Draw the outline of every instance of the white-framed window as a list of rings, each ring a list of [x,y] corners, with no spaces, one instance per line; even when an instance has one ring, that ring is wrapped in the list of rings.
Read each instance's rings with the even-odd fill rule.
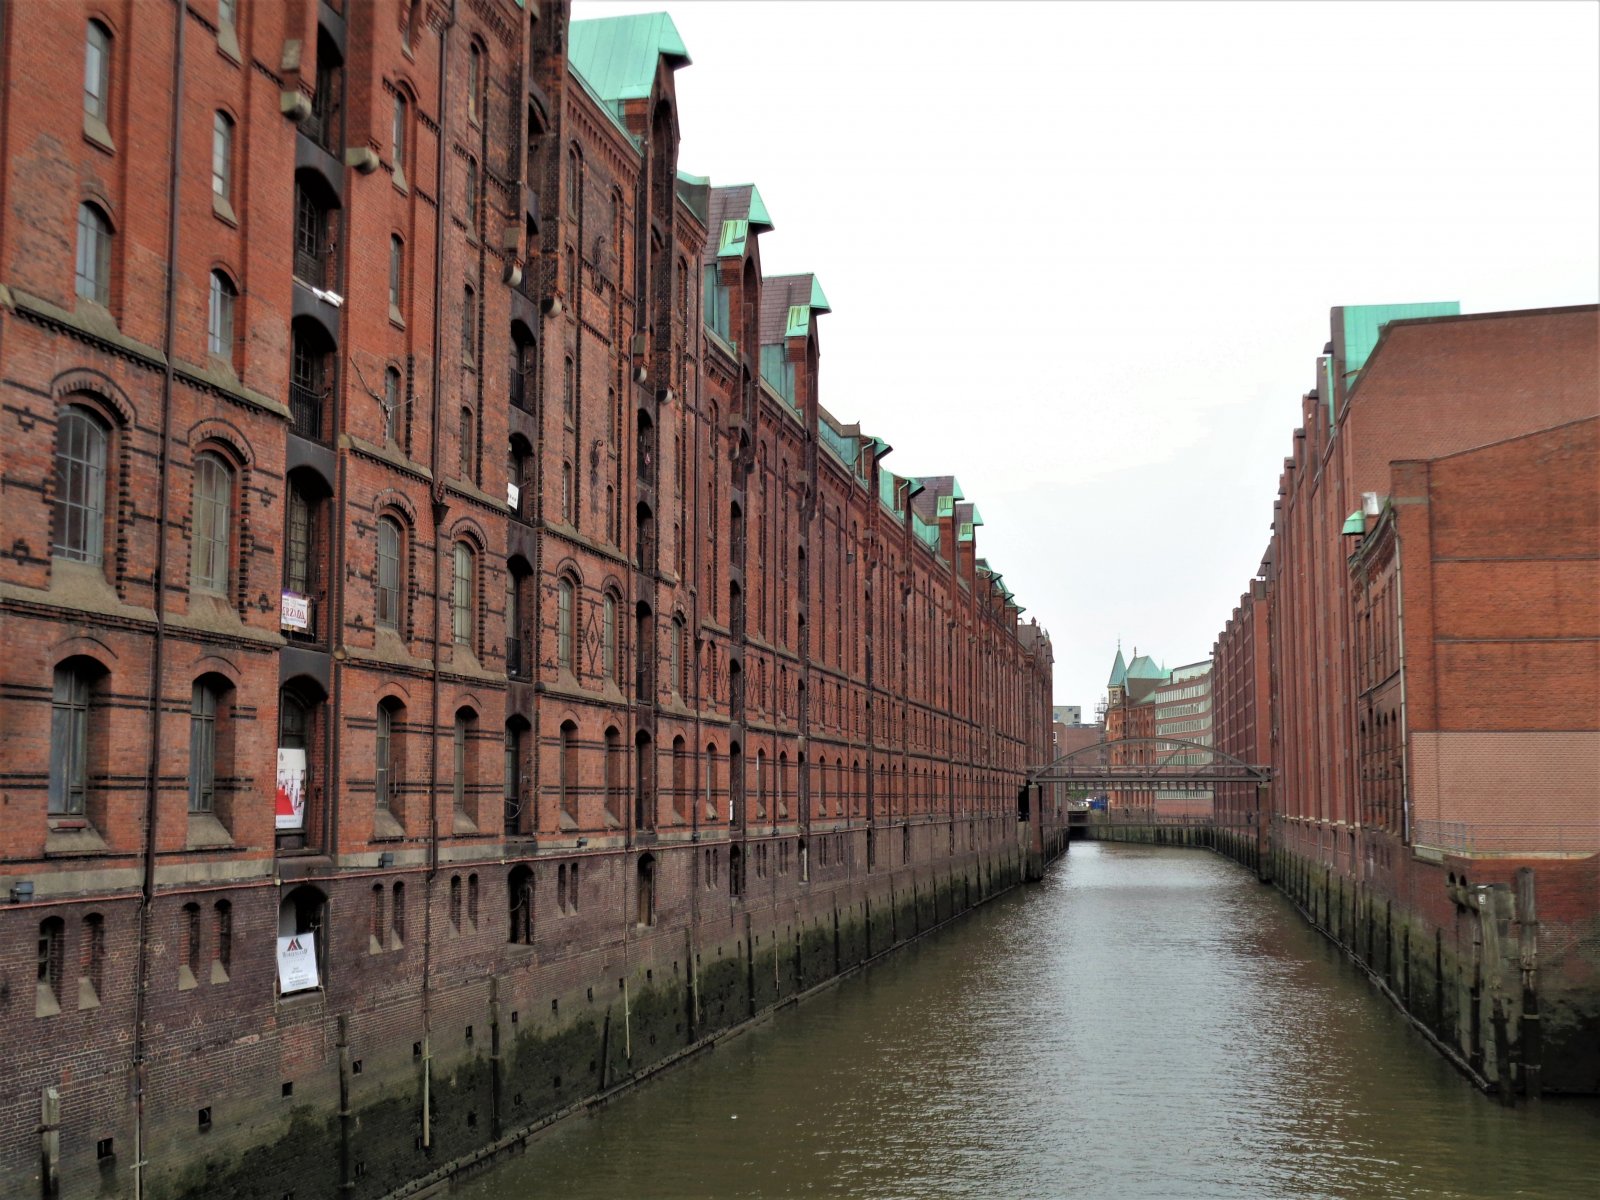
[[[208,318],[208,352],[212,357],[231,360],[234,342],[234,316],[237,291],[233,283],[226,274],[219,270],[213,270],[210,275]]]
[[[204,451],[196,457],[194,467],[193,526],[191,584],[193,590],[224,594],[228,591],[231,513],[233,498],[233,470],[218,454]]]

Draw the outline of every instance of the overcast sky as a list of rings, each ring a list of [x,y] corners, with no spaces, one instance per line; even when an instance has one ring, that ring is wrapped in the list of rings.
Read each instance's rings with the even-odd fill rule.
[[[977,547],[1054,640],[1056,703],[1095,707],[1119,640],[1172,666],[1205,658],[1266,548],[1277,479],[1335,305],[1458,299],[1467,313],[1595,302],[1600,282],[1600,4],[1233,4],[577,2],[575,18],[669,10],[694,62],[678,72],[682,168],[724,184],[756,182],[776,225],[760,242],[766,273],[816,272],[834,308],[819,324],[823,405],[895,446],[884,465],[902,475],[954,473],[984,516]]]

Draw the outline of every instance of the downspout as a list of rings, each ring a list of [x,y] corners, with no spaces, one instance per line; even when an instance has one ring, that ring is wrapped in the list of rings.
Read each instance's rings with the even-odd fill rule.
[[[163,373],[158,470],[159,486],[156,565],[153,579],[155,623],[151,671],[149,738],[140,900],[139,904],[133,1025],[134,1119],[134,1200],[142,1200],[144,1180],[146,1000],[150,971],[150,914],[155,892],[156,834],[161,756],[161,703],[165,640],[165,595],[168,532],[171,417],[174,375],[174,342],[178,240],[178,198],[180,178],[186,4],[179,0],[174,5],[173,105],[169,143],[168,219],[163,341]]]
[[[432,723],[428,802],[429,818],[428,853],[424,893],[424,958],[421,997],[423,1032],[421,1119],[422,1146],[431,1149],[431,945],[432,892],[439,865],[439,833],[437,812],[442,595],[440,591],[443,523],[448,513],[441,470],[441,377],[444,247],[446,224],[443,186],[449,137],[448,76],[448,35],[457,18],[455,0],[451,0],[447,16],[439,29],[438,88],[439,132],[436,145],[435,195],[438,199],[435,226],[431,395],[430,470],[432,474],[433,562],[433,632],[430,719]]]
[[[1402,545],[1397,518],[1394,525],[1395,549],[1395,582],[1397,637],[1397,664],[1400,705],[1400,739],[1402,788],[1401,807],[1403,844],[1409,846],[1411,842],[1411,797],[1408,778],[1408,762],[1409,756],[1406,693],[1404,615],[1402,564]]]

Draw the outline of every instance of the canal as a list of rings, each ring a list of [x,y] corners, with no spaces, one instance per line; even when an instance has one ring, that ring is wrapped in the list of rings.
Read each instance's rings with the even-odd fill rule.
[[[844,983],[595,1112],[552,1127],[517,1157],[462,1185],[459,1193],[488,1200],[733,1196],[1205,1198],[1209,1197],[1592,1197],[1600,1194],[1600,1104],[1566,1101],[1503,1109],[1468,1086],[1285,900],[1241,869],[1204,851],[1077,842],[1042,885],[1017,890]]]

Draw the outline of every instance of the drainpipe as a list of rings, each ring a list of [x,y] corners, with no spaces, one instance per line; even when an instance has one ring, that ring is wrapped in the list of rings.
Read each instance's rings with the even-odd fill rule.
[[[445,20],[439,29],[438,86],[439,135],[437,139],[435,192],[441,199],[436,210],[435,235],[431,399],[430,469],[433,475],[431,508],[434,538],[433,569],[433,634],[430,719],[432,723],[428,802],[429,822],[427,867],[424,879],[424,958],[421,995],[423,1024],[421,1123],[423,1148],[431,1149],[431,945],[432,892],[439,865],[438,790],[439,717],[442,600],[440,591],[443,523],[448,513],[441,470],[441,382],[444,240],[447,223],[442,196],[449,138],[448,35],[457,18],[456,1],[452,0]]]
[[[1397,664],[1400,705],[1400,736],[1402,787],[1402,799],[1401,808],[1403,844],[1411,845],[1411,797],[1408,778],[1408,760],[1409,756],[1406,693],[1404,614],[1402,563],[1402,545],[1396,513],[1395,530],[1395,575],[1397,642]]]
[[[165,594],[169,508],[170,447],[178,238],[178,199],[180,176],[186,5],[182,1],[174,4],[173,104],[169,143],[168,219],[163,341],[164,364],[158,465],[159,491],[157,527],[157,556],[153,582],[155,621],[151,672],[150,743],[147,763],[146,798],[134,992],[133,1044],[134,1100],[134,1200],[142,1200],[144,1171],[144,1124],[146,1072],[146,998],[150,969],[150,914],[155,892],[156,834],[161,756],[160,720],[165,636]]]

